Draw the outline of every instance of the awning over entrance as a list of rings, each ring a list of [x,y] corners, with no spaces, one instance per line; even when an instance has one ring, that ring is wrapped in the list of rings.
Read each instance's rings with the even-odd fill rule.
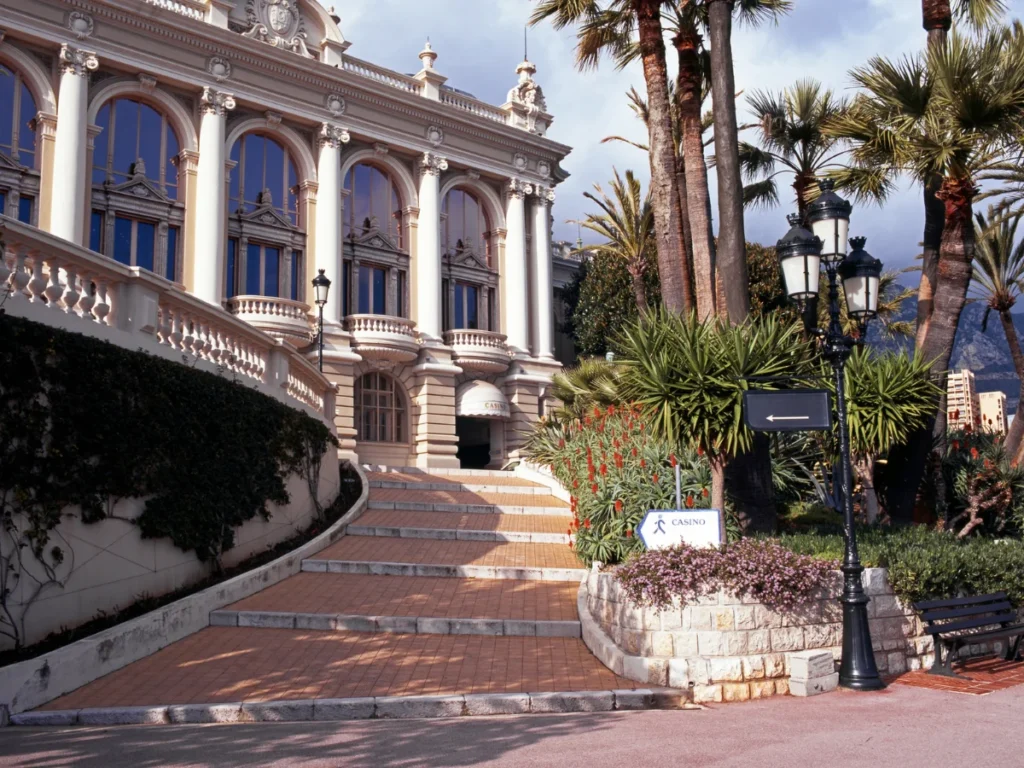
[[[470,381],[460,385],[456,391],[456,416],[496,419],[510,419],[510,407],[504,394],[493,384],[483,381]]]

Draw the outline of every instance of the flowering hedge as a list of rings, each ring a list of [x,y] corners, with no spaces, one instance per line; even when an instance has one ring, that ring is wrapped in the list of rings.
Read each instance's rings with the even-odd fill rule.
[[[573,518],[568,530],[573,537],[571,545],[580,559],[589,566],[594,560],[612,564],[623,562],[629,555],[644,550],[636,535],[636,529],[647,511],[653,509],[671,509],[675,507],[674,465],[681,464],[683,505],[689,507],[706,506],[710,499],[710,470],[700,457],[676,451],[673,446],[652,436],[639,410],[631,407],[609,406],[605,409],[595,408],[591,414],[563,425],[548,425],[536,431],[527,444],[527,455],[532,461],[549,465],[555,477],[570,493]]]
[[[629,597],[637,604],[663,609],[671,606],[677,597],[684,604],[722,590],[740,597],[747,597],[780,611],[791,611],[814,598],[830,578],[838,563],[797,554],[768,540],[743,539],[722,549],[694,548],[684,545],[669,549],[645,552],[617,568],[616,577]]]

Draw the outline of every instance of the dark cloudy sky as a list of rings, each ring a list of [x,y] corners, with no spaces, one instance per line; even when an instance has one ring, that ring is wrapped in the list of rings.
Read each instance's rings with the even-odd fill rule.
[[[501,104],[516,78],[514,69],[522,57],[523,26],[534,4],[531,0],[321,0],[326,5],[335,4],[352,55],[406,73],[419,69],[417,55],[428,35],[438,55],[436,68],[449,78],[448,83],[492,104]],[[734,44],[737,87],[749,93],[758,89],[780,90],[799,79],[813,76],[838,92],[852,89],[848,71],[876,54],[893,57],[919,50],[925,45],[920,0],[795,0],[795,9],[776,26],[736,30]],[[603,61],[597,70],[579,74],[573,66],[573,32],[556,32],[547,24],[530,29],[530,59],[538,66],[537,80],[544,88],[549,110],[556,117],[549,137],[575,147],[563,165],[573,176],[559,187],[555,211],[557,238],[575,240],[576,228],[564,221],[583,216],[588,207],[582,192],[611,177],[612,167],[633,168],[646,179],[647,158],[638,150],[619,143],[600,144],[601,137],[616,133],[646,142],[646,133],[629,109],[624,94],[633,85],[643,90],[643,76],[638,64],[622,72]],[[868,237],[868,250],[894,268],[912,265],[921,236],[922,218],[919,190],[908,185],[883,207],[857,207],[850,230]],[[792,201],[786,195],[779,209],[750,211],[746,216],[747,239],[771,244],[782,235]],[[1011,0],[1011,18],[1024,16],[1024,0]]]

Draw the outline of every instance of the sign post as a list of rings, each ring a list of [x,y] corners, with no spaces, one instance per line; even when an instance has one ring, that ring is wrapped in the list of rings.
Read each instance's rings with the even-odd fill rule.
[[[759,432],[823,431],[832,429],[830,393],[826,390],[799,389],[799,390],[767,391],[746,391],[743,396],[743,410],[745,423],[751,430]]]

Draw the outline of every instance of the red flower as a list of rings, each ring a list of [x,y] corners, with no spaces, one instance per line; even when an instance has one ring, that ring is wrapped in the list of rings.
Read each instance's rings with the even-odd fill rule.
[[[573,543],[571,540],[568,544],[568,546],[571,550],[575,547],[573,547]]]
[[[975,460],[979,457],[979,453],[977,449],[978,448],[972,447],[970,451],[971,458]]]
[[[620,442],[617,437],[613,441],[613,443],[615,448],[619,448],[620,446]]]
[[[677,466],[678,462],[676,457],[674,453],[670,455],[669,459],[672,467],[674,468]]]
[[[686,504],[687,508],[693,508],[694,504],[694,499],[692,495],[688,495],[686,498]]]
[[[612,415],[614,414],[616,410],[614,404],[608,406],[607,410],[607,414]]]
[[[659,480],[659,478],[658,474],[655,473],[652,478],[654,483],[657,484],[658,484]]]
[[[621,513],[623,509],[623,503],[621,499],[615,501],[615,509],[616,513]]]
[[[614,456],[615,464],[617,468],[623,468],[623,458],[620,453],[615,453]]]
[[[641,458],[640,462],[640,466],[641,468],[645,468],[646,467],[646,463],[645,459]]]
[[[709,492],[707,488],[703,488],[701,492],[703,497],[706,498],[709,496]]]
[[[584,522],[584,526],[585,528],[590,529],[591,527],[591,523],[590,518],[586,518]]]
[[[571,468],[571,461],[568,457],[565,460],[565,466]]]
[[[632,538],[633,536],[633,532],[631,529],[627,529],[625,533],[626,537],[628,538]]]
[[[584,420],[587,426],[591,425],[592,421],[592,420],[590,416],[586,416]]]
[[[554,473],[556,469],[554,464],[553,463],[550,465],[550,469],[552,473]]]
[[[592,493],[595,494],[598,492],[598,485],[594,482],[591,487]]]
[[[558,446],[560,448],[564,448],[565,446],[565,440],[560,438]]]
[[[571,536],[572,532],[572,531],[571,527],[567,529],[567,535]]]
[[[606,464],[602,463],[599,469],[600,473],[603,477],[607,475],[607,468]]]
[[[601,416],[601,412],[599,408],[595,406],[594,410],[594,414],[595,418],[600,418]]]
[[[573,482],[573,488],[578,488],[579,486],[579,481],[578,479],[574,479]]]
[[[952,444],[953,449],[955,450],[959,450],[960,446],[960,445],[959,441],[955,440],[954,440]]]
[[[993,465],[991,461],[990,460],[986,458],[983,463],[984,468],[987,469],[991,469]]]
[[[696,450],[698,456],[703,456],[705,452],[703,448],[704,447],[698,446]]]

